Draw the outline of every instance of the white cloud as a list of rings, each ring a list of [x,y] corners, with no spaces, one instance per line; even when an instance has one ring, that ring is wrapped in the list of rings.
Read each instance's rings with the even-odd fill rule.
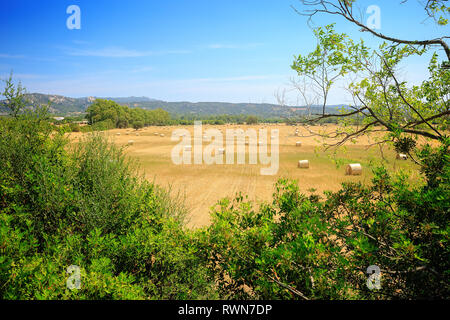
[[[36,79],[46,78],[48,76],[37,74],[19,73],[13,73],[12,75],[14,80]],[[2,79],[9,78],[10,74],[11,73],[2,73],[4,74],[0,74],[0,79]]]
[[[48,77],[44,80],[32,80],[24,81],[24,85],[32,92],[58,94],[72,97],[91,96],[147,96],[168,101],[212,101],[245,102],[251,101],[255,102],[268,101],[273,102],[273,93],[280,83],[280,76],[274,75],[247,75],[231,77],[178,79],[154,80],[141,81],[143,79],[132,77],[124,77],[123,72],[108,74],[94,74],[71,77]]]
[[[277,74],[276,76],[270,75],[248,75],[246,76],[231,77],[217,78],[197,78],[184,80],[180,80],[180,81],[193,82],[226,82],[243,81],[262,80],[271,79],[269,78],[279,77]]]
[[[68,48],[64,48],[65,53],[72,56],[85,56],[92,57],[115,58],[124,58],[145,57],[154,55],[177,54],[182,54],[191,53],[187,50],[177,50],[155,51],[142,51],[126,49],[118,47],[105,47],[107,48],[95,49],[88,49]]]
[[[218,43],[214,43],[206,46],[207,48],[212,49],[243,49],[256,47],[261,46],[264,44],[262,43],[256,43],[240,44],[236,44]]]
[[[13,59],[18,59],[25,58],[25,56],[23,55],[17,55],[5,54],[1,54],[0,52],[0,58]]]
[[[74,44],[81,45],[85,45],[90,44],[90,42],[82,40],[74,40],[72,41]]]
[[[141,67],[135,68],[130,70],[131,73],[143,73],[151,71],[155,70],[153,69],[155,68],[148,66],[143,66],[145,67]]]

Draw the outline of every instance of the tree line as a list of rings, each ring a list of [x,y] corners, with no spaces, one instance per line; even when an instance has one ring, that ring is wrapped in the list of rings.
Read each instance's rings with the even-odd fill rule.
[[[162,109],[148,110],[137,108],[131,108],[119,104],[111,100],[97,99],[92,105],[88,107],[86,117],[88,120],[90,125],[101,124],[107,129],[114,128],[125,128],[132,127],[136,129],[152,125],[165,125],[170,124],[171,120],[170,114],[166,111]]]
[[[192,125],[196,121],[201,121],[205,124],[220,125],[227,123],[246,124],[256,124],[261,121],[274,123],[283,122],[283,118],[275,118],[261,119],[254,115],[248,115],[244,114],[238,115],[212,115],[208,116],[192,115],[172,115],[168,112],[160,108],[152,110],[148,110],[140,108],[131,108],[127,106],[121,105],[114,101],[102,99],[97,99],[86,111],[87,113],[86,118],[91,126],[98,129],[103,130],[115,128],[127,128],[131,127],[138,129],[146,126],[171,125]]]

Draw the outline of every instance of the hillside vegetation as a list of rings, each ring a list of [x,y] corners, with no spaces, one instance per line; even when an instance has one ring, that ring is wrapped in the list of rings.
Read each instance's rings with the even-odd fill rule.
[[[71,115],[83,113],[94,103],[96,99],[105,100],[110,100],[122,105],[132,108],[138,108],[150,110],[163,109],[168,112],[174,117],[199,117],[219,115],[255,115],[264,118],[276,118],[291,116],[294,114],[298,116],[306,114],[306,110],[303,106],[289,107],[282,107],[277,104],[209,102],[200,102],[196,103],[188,102],[170,102],[147,98],[148,97],[112,97],[98,98],[94,97],[74,98],[56,95],[50,95],[37,93],[25,94],[25,96],[32,106],[39,105],[49,105],[49,110],[52,114],[65,115]],[[339,106],[328,106],[327,111],[330,113],[336,113]],[[0,101],[0,112],[8,112],[4,101]],[[323,110],[318,106],[312,106],[313,113]]]

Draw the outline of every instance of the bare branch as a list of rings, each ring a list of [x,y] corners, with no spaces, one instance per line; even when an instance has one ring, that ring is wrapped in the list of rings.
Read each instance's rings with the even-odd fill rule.
[[[350,22],[360,27],[362,31],[368,32],[377,37],[384,40],[399,44],[406,44],[418,46],[423,46],[438,45],[442,47],[447,55],[447,58],[450,62],[450,49],[448,45],[445,41],[445,39],[449,39],[450,37],[446,36],[427,40],[407,40],[385,35],[370,28],[356,18],[353,14],[353,6],[348,1],[344,0],[327,1],[323,0],[315,0],[311,1],[305,0],[300,0],[302,4],[308,7],[316,7],[313,9],[302,12],[294,8],[297,13],[304,16],[308,16],[310,21],[315,14],[324,13],[336,15],[340,15]],[[337,5],[333,2],[339,3]]]

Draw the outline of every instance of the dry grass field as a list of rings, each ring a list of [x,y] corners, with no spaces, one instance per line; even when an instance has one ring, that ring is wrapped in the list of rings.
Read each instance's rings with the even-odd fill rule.
[[[270,200],[274,191],[274,185],[279,178],[284,177],[297,180],[301,190],[308,195],[313,188],[320,193],[326,190],[337,191],[342,182],[349,181],[369,182],[372,176],[371,167],[382,161],[381,151],[377,146],[368,148],[374,142],[373,137],[364,136],[351,143],[347,143],[344,148],[324,150],[322,141],[316,137],[299,137],[294,134],[297,127],[300,136],[309,136],[308,130],[300,126],[296,127],[284,125],[264,125],[268,132],[268,140],[270,140],[270,130],[279,129],[279,169],[277,174],[272,176],[262,176],[259,169],[269,165],[249,165],[247,156],[246,164],[200,165],[175,165],[171,159],[171,150],[179,142],[171,140],[172,131],[181,128],[189,130],[193,137],[193,126],[165,127],[148,127],[138,131],[127,129],[117,129],[106,132],[113,142],[121,146],[127,145],[129,140],[134,140],[134,144],[126,148],[127,155],[138,160],[147,178],[162,186],[169,187],[174,194],[183,197],[189,210],[190,226],[195,227],[206,225],[210,222],[209,210],[221,198],[234,196],[240,192],[256,202]],[[413,180],[418,171],[412,169],[414,165],[411,161],[396,160],[396,153],[386,147],[383,150],[384,157],[387,161],[386,166],[392,171],[402,170],[411,171]],[[363,170],[362,176],[345,176],[345,166],[349,163],[361,163]],[[210,128],[222,129],[223,134],[228,129],[260,129],[262,124],[250,126],[243,125],[213,126],[204,125],[203,130]],[[329,125],[320,127],[310,127],[316,131],[325,130],[329,132],[336,130],[336,126]],[[297,167],[298,160],[309,160],[310,165],[309,169],[301,169]],[[72,138],[78,138],[82,133],[71,133]],[[296,141],[302,141],[302,146],[296,147]],[[203,146],[210,143],[204,141]]]

